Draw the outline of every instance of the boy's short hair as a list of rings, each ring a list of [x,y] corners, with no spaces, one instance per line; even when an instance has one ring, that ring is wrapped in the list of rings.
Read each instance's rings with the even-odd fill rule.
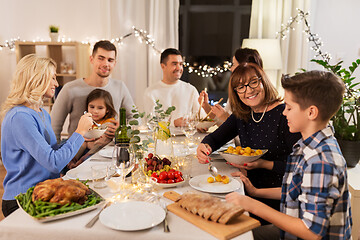
[[[165,49],[161,54],[160,61],[160,63],[166,64],[167,58],[170,55],[180,55],[180,56],[182,55],[180,51],[176,49],[172,48],[167,48],[169,49]]]
[[[115,51],[115,58],[117,55],[117,50],[114,44],[107,40],[101,40],[101,41],[96,42],[93,48],[92,55],[93,56],[95,56],[96,52],[97,52],[98,48],[101,48],[107,51]]]
[[[283,88],[287,91],[292,92],[294,99],[293,100],[299,104],[302,111],[312,105],[315,105],[319,110],[319,116],[321,120],[325,121],[329,121],[339,109],[341,104],[343,100],[343,96],[345,89],[343,81],[338,77],[334,74],[330,72],[320,71],[315,70],[299,74],[290,77],[287,75],[283,75],[281,81]]]

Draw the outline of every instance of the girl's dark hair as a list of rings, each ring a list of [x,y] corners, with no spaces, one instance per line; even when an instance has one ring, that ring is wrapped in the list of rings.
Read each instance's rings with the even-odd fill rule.
[[[95,89],[88,94],[86,101],[86,109],[87,109],[90,102],[97,99],[104,99],[106,108],[106,113],[104,117],[104,119],[112,118],[116,116],[116,111],[114,107],[112,97],[110,93],[108,91],[101,89],[97,88],[99,89]]]
[[[260,78],[260,82],[263,86],[263,89],[265,93],[265,98],[264,96],[263,104],[268,104],[270,105],[276,102],[280,102],[282,100],[278,93],[276,89],[270,81],[265,73],[261,67],[256,64],[252,63],[242,63],[235,69],[230,78],[228,91],[231,109],[234,115],[238,118],[247,121],[249,120],[251,111],[250,107],[243,103],[240,99],[237,92],[233,89],[240,85],[246,83],[250,78],[254,77],[253,72]]]
[[[244,63],[252,63],[256,64],[262,68],[263,68],[263,63],[262,59],[260,55],[256,49],[244,48],[240,48],[236,50],[234,56],[237,61],[239,64]]]

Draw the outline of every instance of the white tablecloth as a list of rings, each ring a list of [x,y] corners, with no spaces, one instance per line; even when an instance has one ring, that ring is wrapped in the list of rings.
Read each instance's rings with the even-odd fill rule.
[[[165,234],[162,224],[150,229],[132,232],[119,231],[110,229],[106,227],[99,221],[91,228],[85,228],[85,224],[99,211],[96,210],[79,215],[51,222],[41,223],[33,219],[22,210],[20,208],[0,222],[0,239],[13,240],[21,239],[32,240],[58,240],[73,240],[77,239],[92,240],[104,239],[108,240],[115,239],[137,239],[141,240],[178,239],[184,240],[185,239],[216,239],[216,238],[192,224],[186,221],[170,212],[168,214],[168,221],[171,232]],[[190,175],[195,176],[208,173],[207,169],[207,165],[199,164],[194,157]],[[231,166],[226,164],[223,160],[214,160],[214,164],[222,174],[230,175],[234,170]],[[182,193],[193,189],[186,183],[180,187],[169,189],[160,190],[159,194],[168,190],[173,190],[177,192]],[[109,188],[97,190],[104,198],[110,197],[112,194]],[[89,159],[78,167],[85,168],[89,168],[90,165],[101,163]],[[233,239],[244,239],[248,240],[254,239],[250,231]],[[95,154],[92,158],[100,158],[99,154]],[[237,191],[243,193],[243,187]],[[88,184],[92,187],[92,183]]]

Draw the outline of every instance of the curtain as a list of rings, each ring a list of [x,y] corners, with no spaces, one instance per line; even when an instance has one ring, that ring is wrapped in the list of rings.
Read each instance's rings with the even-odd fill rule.
[[[249,38],[276,38],[276,32],[280,31],[282,27],[282,24],[286,25],[290,17],[295,17],[299,11],[295,10],[298,8],[306,12],[310,10],[311,4],[311,0],[253,0],[251,14]],[[301,68],[306,68],[308,63],[308,53],[309,45],[308,47],[307,37],[303,32],[305,26],[303,22],[299,24],[294,24],[293,26],[296,30],[290,30],[285,40],[280,40],[281,53],[282,57],[282,66],[281,73],[292,75],[300,71]],[[276,84],[278,90],[282,91],[279,87],[280,75],[278,73]]]
[[[125,34],[133,32],[132,27],[144,30],[155,39],[155,47],[161,51],[169,47],[178,48],[178,29],[179,7],[179,0],[110,0],[110,11],[112,16],[110,20],[110,38],[114,38],[124,36]],[[117,64],[112,75],[113,78],[124,81],[130,92],[137,107],[143,111],[143,94],[146,88],[152,84],[162,79],[162,73],[160,65],[160,54],[154,51],[152,47],[140,42],[133,35],[123,40],[123,45],[118,46],[118,51]]]

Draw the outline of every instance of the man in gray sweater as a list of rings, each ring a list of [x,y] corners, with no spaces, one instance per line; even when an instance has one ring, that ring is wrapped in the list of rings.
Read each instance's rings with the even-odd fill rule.
[[[109,76],[114,68],[116,63],[116,48],[110,41],[99,41],[94,46],[92,55],[90,57],[90,62],[92,65],[92,72],[89,77],[82,79],[77,79],[64,85],[56,99],[51,112],[52,126],[58,141],[60,141],[60,135],[67,115],[70,114],[68,131],[69,137],[75,130],[78,122],[81,116],[87,108],[86,103],[86,98],[91,91],[97,88],[103,89],[111,93],[113,100],[115,109],[122,107],[126,108],[127,118],[131,118],[131,110],[134,105],[133,100],[125,84],[121,81],[109,78]],[[112,138],[118,125],[118,121],[113,121],[114,125],[108,127],[106,134],[107,138]]]

